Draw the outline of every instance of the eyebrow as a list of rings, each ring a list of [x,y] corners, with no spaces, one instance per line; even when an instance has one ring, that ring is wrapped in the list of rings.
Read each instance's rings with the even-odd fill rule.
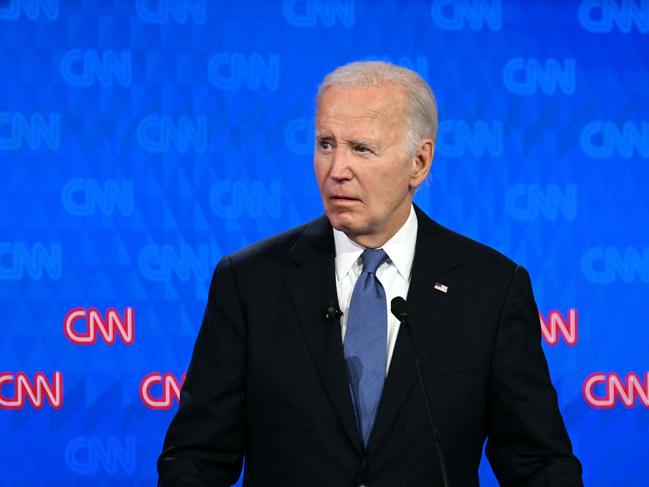
[[[378,150],[378,147],[376,143],[368,139],[346,139],[345,142],[350,145],[362,145],[374,150]],[[333,135],[327,132],[320,131],[316,131],[315,135],[317,140],[332,140],[336,138]]]
[[[373,142],[369,140],[363,139],[350,139],[346,141],[346,142],[352,145],[361,145],[366,146],[370,148],[376,148],[376,144]]]
[[[315,135],[317,140],[326,139],[332,139],[335,137],[329,133],[328,132],[316,131]]]

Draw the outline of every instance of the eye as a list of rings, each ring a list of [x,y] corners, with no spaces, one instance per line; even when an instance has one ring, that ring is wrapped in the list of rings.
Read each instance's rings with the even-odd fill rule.
[[[328,151],[333,149],[333,146],[330,141],[326,140],[319,140],[318,143],[320,149],[323,150]]]
[[[361,153],[369,153],[371,152],[369,148],[365,146],[360,144],[357,144],[353,146],[353,150],[356,152]]]

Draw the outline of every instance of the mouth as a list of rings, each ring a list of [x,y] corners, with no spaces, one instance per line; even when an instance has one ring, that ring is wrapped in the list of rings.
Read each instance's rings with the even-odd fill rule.
[[[332,203],[341,204],[349,203],[360,202],[360,199],[345,195],[330,195],[330,200]]]

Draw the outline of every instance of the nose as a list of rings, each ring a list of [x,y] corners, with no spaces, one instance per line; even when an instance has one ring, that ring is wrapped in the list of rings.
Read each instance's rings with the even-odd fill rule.
[[[348,157],[343,150],[338,149],[333,153],[331,161],[331,165],[329,173],[330,178],[336,181],[343,181],[352,179],[353,173],[350,166],[350,162]]]

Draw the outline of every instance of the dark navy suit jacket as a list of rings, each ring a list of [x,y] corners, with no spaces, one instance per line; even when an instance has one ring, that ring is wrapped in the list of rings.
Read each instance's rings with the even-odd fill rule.
[[[323,218],[261,242],[221,260],[214,273],[205,314],[182,391],[179,409],[169,428],[158,464],[160,486],[227,486],[236,482],[245,456],[244,487],[321,487],[366,485],[370,487],[441,486],[440,469],[417,378],[411,343],[400,329],[368,448],[364,449],[357,428],[345,370],[340,327],[324,317],[328,302],[336,299],[333,234],[328,219]],[[478,486],[478,468],[485,439],[487,456],[500,483],[506,486],[582,486],[580,462],[574,456],[560,413],[542,348],[538,313],[527,271],[496,251],[442,227],[416,208],[419,225],[408,302],[410,321],[439,430],[451,487]],[[434,288],[436,282],[448,286],[446,293]]]

